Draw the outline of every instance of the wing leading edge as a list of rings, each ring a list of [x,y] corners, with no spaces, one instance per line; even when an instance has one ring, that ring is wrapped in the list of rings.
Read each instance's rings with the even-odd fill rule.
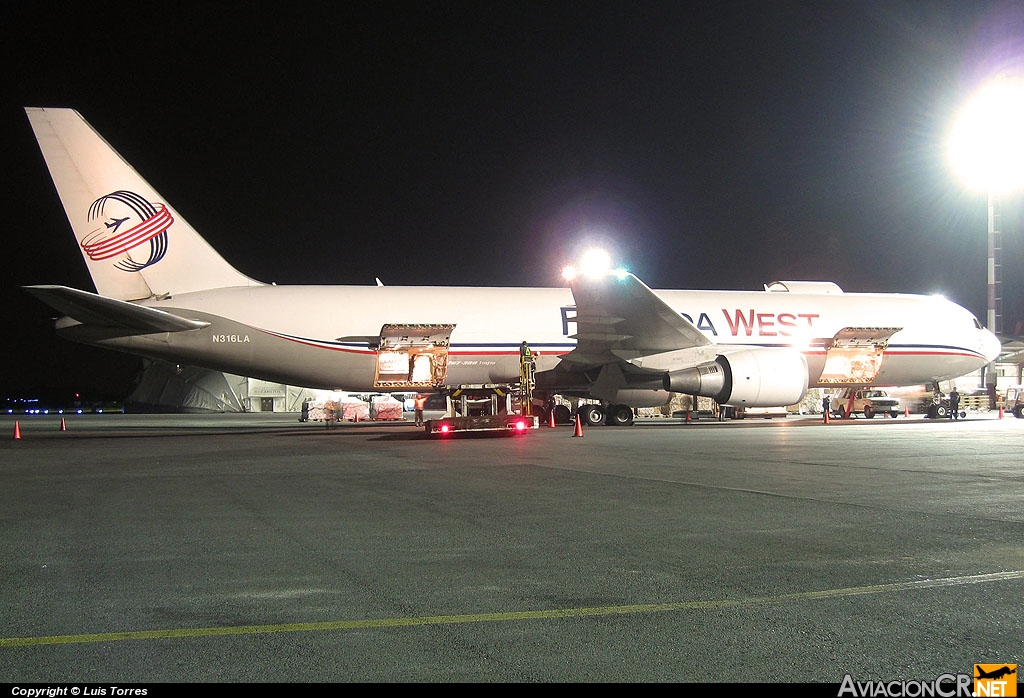
[[[569,363],[593,366],[624,362],[648,355],[713,344],[696,327],[668,305],[633,274],[610,274],[598,276],[579,276],[571,284],[576,306],[575,322],[577,347],[562,359]]]
[[[701,347],[713,344],[696,327],[668,305],[633,274],[615,272],[601,275],[583,275],[572,280],[571,287],[575,301],[576,315],[567,319],[576,325],[576,333],[570,336],[578,343],[547,376],[538,374],[538,386],[547,381],[613,404],[642,400],[644,404],[663,404],[669,394],[662,389],[665,370],[642,367],[637,359],[657,354]]]

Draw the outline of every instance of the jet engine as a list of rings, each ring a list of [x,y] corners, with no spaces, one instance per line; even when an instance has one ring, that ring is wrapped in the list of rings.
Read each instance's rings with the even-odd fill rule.
[[[716,357],[713,361],[665,374],[662,386],[669,391],[714,398],[720,404],[741,407],[792,405],[798,403],[805,395],[808,385],[808,369],[805,357],[798,351],[786,348],[758,348],[740,350]]]

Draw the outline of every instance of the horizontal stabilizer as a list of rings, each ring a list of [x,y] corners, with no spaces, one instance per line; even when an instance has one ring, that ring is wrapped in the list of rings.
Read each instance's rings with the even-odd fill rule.
[[[95,326],[123,328],[142,334],[161,332],[176,332],[205,328],[211,323],[183,318],[163,311],[59,285],[37,285],[22,287],[27,291],[60,312],[84,324]]]

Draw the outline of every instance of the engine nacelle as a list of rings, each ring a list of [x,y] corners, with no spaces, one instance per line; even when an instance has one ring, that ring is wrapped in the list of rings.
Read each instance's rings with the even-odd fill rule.
[[[664,390],[653,389],[622,388],[618,390],[615,395],[614,399],[611,400],[612,404],[618,404],[636,408],[643,407],[659,407],[668,404],[672,397],[671,393]]]
[[[741,350],[717,357],[714,361],[666,374],[663,380],[663,387],[669,391],[714,398],[720,404],[741,407],[796,405],[805,396],[808,384],[808,370],[805,357],[798,351],[786,348],[759,348]]]

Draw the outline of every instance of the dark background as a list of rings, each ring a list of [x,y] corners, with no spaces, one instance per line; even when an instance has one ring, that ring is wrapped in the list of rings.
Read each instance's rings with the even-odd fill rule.
[[[233,4],[90,5],[75,8],[16,1],[2,9],[5,86],[0,113],[4,151],[3,346],[0,392],[21,395],[74,391],[117,398],[126,394],[137,360],[55,339],[50,310],[18,288],[25,284],[53,283],[94,290],[23,111],[24,106],[75,107],[232,264],[255,279],[282,284],[372,283],[450,285],[559,285],[559,269],[596,242],[653,288],[758,289],[773,279],[835,280],[847,291],[944,293],[984,319],[986,300],[986,196],[959,183],[943,152],[955,114],[994,71],[1021,66],[1024,13],[1018,3],[889,1],[881,2],[402,3],[346,4]],[[1024,198],[1014,194],[1003,205],[1003,325],[1009,333],[1024,319]]]

